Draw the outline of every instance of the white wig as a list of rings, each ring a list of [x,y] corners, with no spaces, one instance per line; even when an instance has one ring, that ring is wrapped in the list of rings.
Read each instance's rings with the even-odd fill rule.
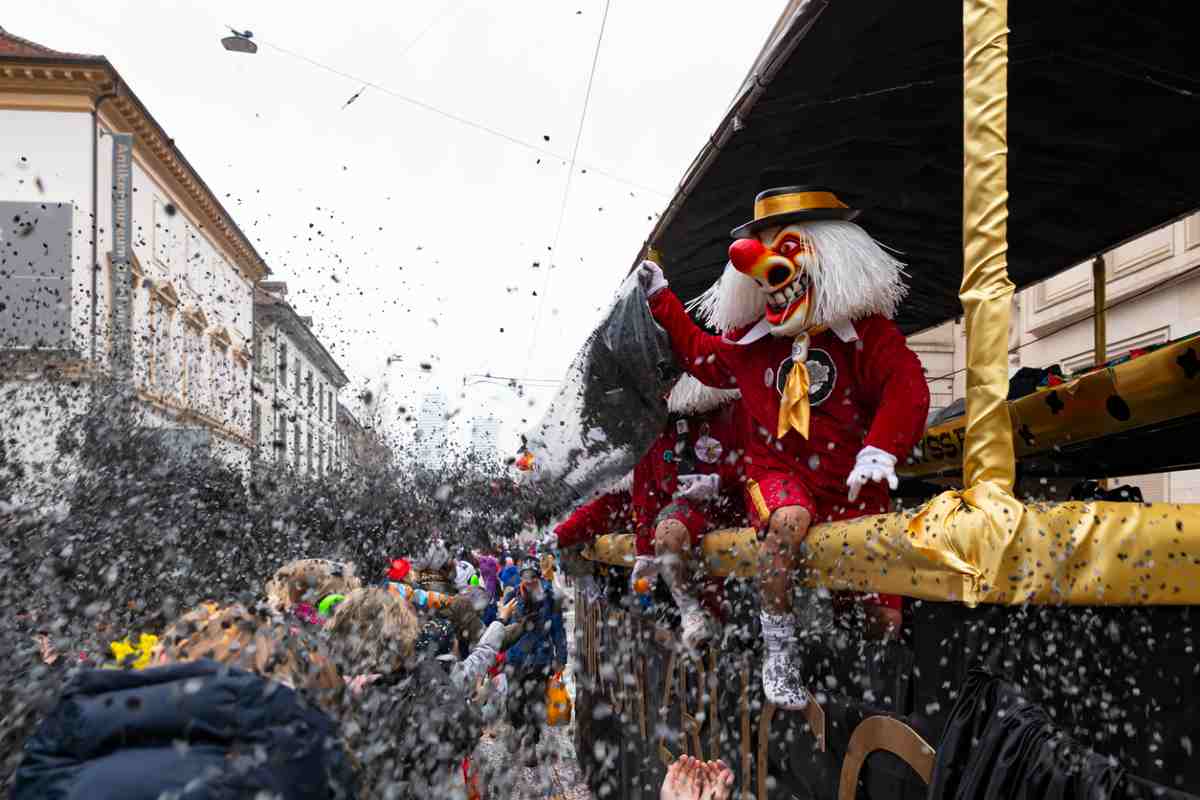
[[[707,386],[691,375],[685,373],[679,379],[667,397],[668,412],[683,414],[696,414],[708,412],[742,397],[738,389],[720,389]]]
[[[764,296],[758,285],[753,279],[738,270],[728,261],[721,277],[703,293],[688,303],[687,309],[696,313],[701,322],[723,334],[753,323],[764,315]]]
[[[854,222],[835,220],[796,225],[810,241],[815,258],[805,260],[813,295],[809,313],[809,324],[814,327],[844,320],[854,320],[873,314],[892,318],[906,292],[904,265]],[[764,315],[764,294],[755,281],[727,264],[720,280],[689,304],[703,322],[724,334],[757,321]]]

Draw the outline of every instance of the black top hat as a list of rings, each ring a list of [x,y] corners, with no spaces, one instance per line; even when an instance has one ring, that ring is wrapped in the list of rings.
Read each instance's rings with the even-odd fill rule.
[[[847,207],[832,190],[819,184],[805,183],[803,177],[791,170],[767,170],[760,177],[760,186],[765,187],[756,195],[754,205],[754,219],[732,230],[730,235],[734,238],[745,238],[761,230],[797,222],[828,220],[854,220],[861,211]]]

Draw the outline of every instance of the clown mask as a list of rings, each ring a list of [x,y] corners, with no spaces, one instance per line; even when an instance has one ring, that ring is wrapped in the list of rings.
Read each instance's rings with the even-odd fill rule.
[[[810,279],[817,257],[811,240],[806,234],[803,225],[796,224],[780,228],[771,228],[759,232],[756,239],[746,238],[736,240],[729,248],[730,261],[737,270],[751,278],[757,283],[764,297],[766,321],[772,335],[781,337],[795,336],[808,328],[813,295]]]

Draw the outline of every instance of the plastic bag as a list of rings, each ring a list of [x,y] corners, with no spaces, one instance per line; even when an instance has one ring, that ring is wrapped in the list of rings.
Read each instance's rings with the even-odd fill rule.
[[[562,673],[558,672],[551,676],[547,683],[545,700],[547,712],[547,723],[551,726],[564,726],[570,723],[572,715],[572,703],[562,678]]]
[[[651,316],[643,287],[633,273],[621,285],[618,295],[601,322],[580,350],[541,421],[525,437],[525,451],[531,455],[532,466],[526,478],[538,491],[543,512],[558,514],[628,474],[665,426],[668,416],[665,396],[681,373],[675,361],[667,334]]]

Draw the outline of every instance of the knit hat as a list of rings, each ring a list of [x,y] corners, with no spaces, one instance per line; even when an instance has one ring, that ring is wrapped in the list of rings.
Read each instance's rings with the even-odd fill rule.
[[[411,563],[406,559],[401,558],[391,560],[391,566],[387,574],[388,579],[392,581],[403,581],[411,570]]]

